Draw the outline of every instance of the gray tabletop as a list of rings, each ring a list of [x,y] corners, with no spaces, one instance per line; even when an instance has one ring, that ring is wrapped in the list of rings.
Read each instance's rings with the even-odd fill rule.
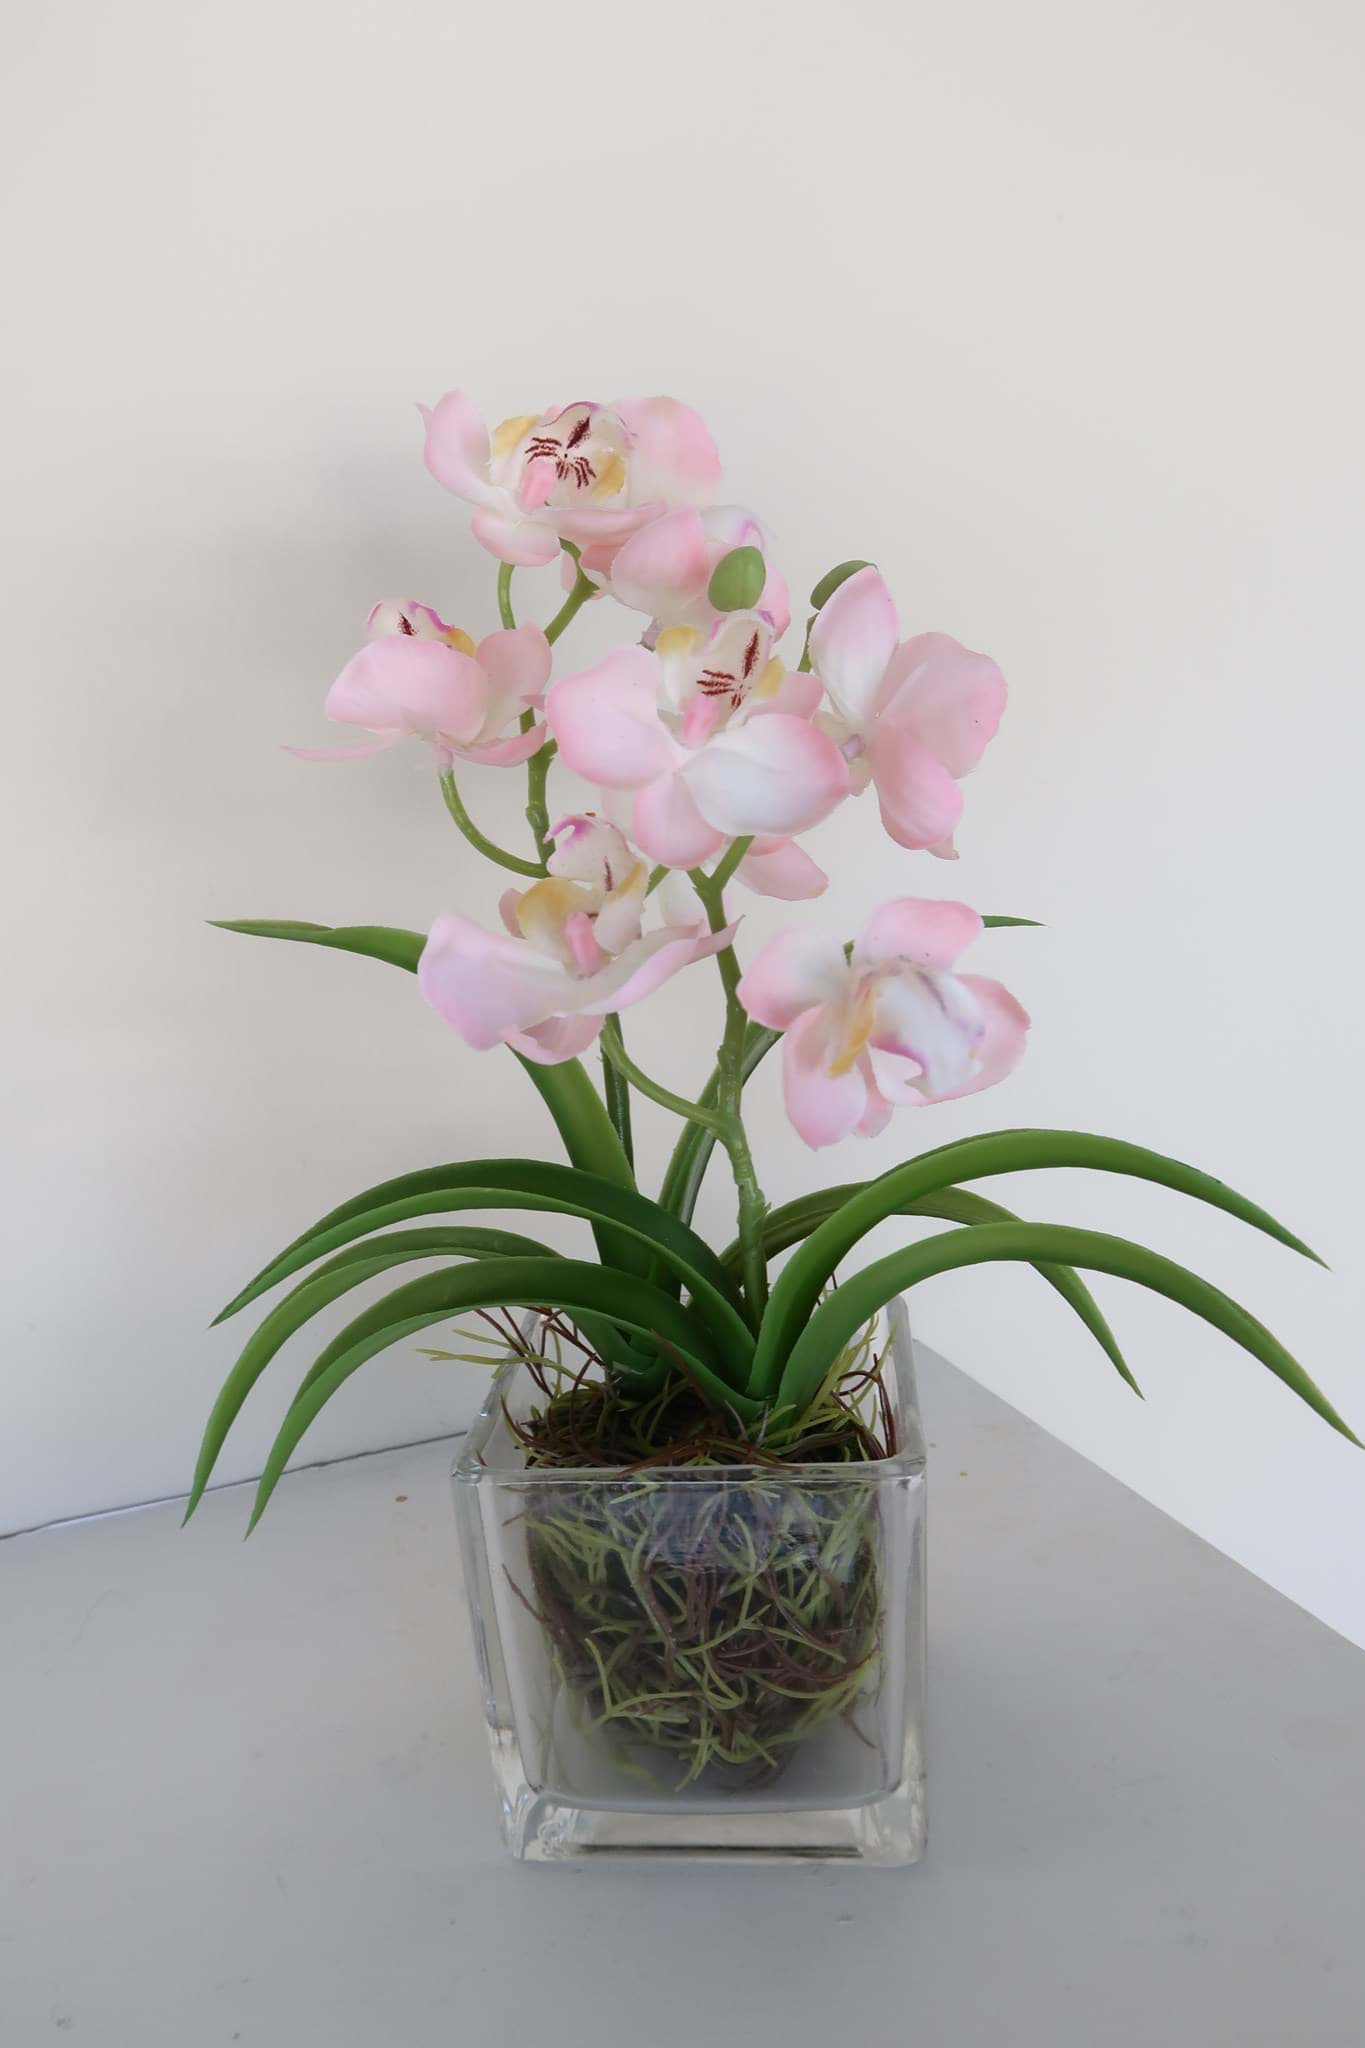
[[[289,1478],[258,1535],[242,1548],[247,1493],[224,1488],[183,1535],[173,1506],[153,1508],[0,1543],[0,2042],[18,2048],[66,2038],[97,2048],[426,2048],[426,2044],[550,2040],[575,2048],[916,2043],[1054,2048],[1360,2048],[1365,2022],[1365,1656],[944,1364],[920,1353],[931,1451],[931,1848],[913,1871],[514,1866],[500,1848],[465,1627],[446,1476],[450,1445],[386,1453]]]

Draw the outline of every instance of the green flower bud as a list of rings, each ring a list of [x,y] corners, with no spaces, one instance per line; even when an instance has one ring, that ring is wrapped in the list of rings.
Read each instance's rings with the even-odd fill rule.
[[[726,612],[751,609],[761,596],[767,577],[766,564],[760,550],[752,546],[742,546],[727,553],[716,566],[708,585],[708,601],[717,611]]]
[[[810,601],[817,611],[823,607],[842,584],[860,570],[872,565],[864,560],[848,560],[829,571],[815,586],[810,595]]]

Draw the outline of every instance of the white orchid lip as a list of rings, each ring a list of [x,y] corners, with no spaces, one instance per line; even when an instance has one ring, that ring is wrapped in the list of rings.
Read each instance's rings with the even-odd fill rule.
[[[481,545],[503,562],[532,566],[554,562],[565,538],[587,551],[603,549],[606,561],[626,538],[673,507],[710,501],[721,474],[714,444],[701,419],[688,407],[665,396],[600,405],[593,400],[504,420],[491,435],[477,409],[462,391],[452,390],[422,414],[426,430],[424,461],[437,480],[473,506],[472,532]]]
[[[620,648],[588,670],[557,679],[546,699],[546,718],[566,766],[606,791],[630,792],[630,839],[650,859],[671,867],[692,867],[714,858],[734,837],[754,835],[781,840],[822,820],[847,793],[847,769],[836,747],[812,722],[819,688],[815,677],[784,671],[779,660],[766,660],[737,708],[696,688],[705,669],[744,681],[745,658],[755,628],[751,616],[734,614],[724,631],[734,638],[735,660],[717,658],[718,635],[701,644],[693,627],[662,636],[659,649]],[[761,621],[760,646],[751,667],[756,671],[772,630]]]
[[[659,710],[682,744],[693,748],[731,723],[749,702],[772,696],[780,689],[784,673],[782,661],[771,653],[775,635],[770,619],[757,612],[738,612],[722,616],[707,633],[693,624],[668,627],[657,636],[653,650],[660,662]]]
[[[549,875],[522,892],[510,891],[504,901],[504,920],[509,928],[578,978],[595,974],[613,957],[639,939],[649,874],[615,826],[588,813],[563,819],[550,834],[556,848],[548,860]]]
[[[619,498],[627,487],[626,432],[618,419],[592,402],[580,402],[529,421],[523,418],[506,421],[493,432],[491,475],[511,489],[524,510],[531,511],[545,506],[570,507],[585,498],[602,504]]]

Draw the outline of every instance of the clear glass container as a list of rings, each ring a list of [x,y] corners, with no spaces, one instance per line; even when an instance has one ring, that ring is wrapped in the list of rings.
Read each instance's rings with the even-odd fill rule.
[[[605,1855],[706,1860],[857,1861],[889,1867],[915,1862],[925,1847],[925,1452],[906,1311],[899,1301],[888,1310],[886,1382],[894,1424],[895,1455],[867,1463],[528,1471],[512,1429],[542,1398],[519,1359],[503,1365],[453,1468],[455,1499],[490,1747],[507,1845],[515,1857],[550,1862]]]

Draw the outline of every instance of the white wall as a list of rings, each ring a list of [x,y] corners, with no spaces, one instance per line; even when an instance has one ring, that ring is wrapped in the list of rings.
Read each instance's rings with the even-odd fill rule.
[[[716,429],[734,491],[770,517],[797,591],[843,555],[875,555],[901,595],[907,626],[945,628],[999,656],[1014,686],[1006,729],[973,785],[955,873],[887,847],[868,807],[848,808],[821,838],[840,872],[825,913],[846,930],[874,894],[947,890],[1049,926],[989,940],[990,960],[1036,1013],[1034,1052],[1009,1090],[816,1161],[781,1126],[773,1073],[754,1092],[770,1191],[878,1170],[913,1145],[1000,1123],[1062,1123],[1131,1135],[1210,1166],[1287,1216],[1337,1265],[1332,1276],[1171,1195],[1068,1177],[1007,1190],[1028,1212],[1132,1229],[1244,1294],[1362,1424],[1358,1239],[1361,410],[1361,13],[1326,0],[993,4],[582,5],[238,0],[232,6],[72,1],[10,13],[3,124],[15,361],[3,388],[7,677],[2,823],[11,1001],[0,1527],[182,1488],[206,1405],[235,1348],[206,1318],[257,1262],[333,1201],[383,1175],[442,1157],[550,1148],[554,1135],[516,1070],[451,1041],[405,979],[377,965],[212,933],[204,917],[255,914],[423,924],[440,905],[493,903],[415,757],[330,769],[298,764],[278,745],[321,738],[320,697],[376,595],[417,593],[478,629],[492,624],[492,566],[421,466],[414,403],[460,381],[497,416],[578,395],[668,389],[697,403]],[[988,1384],[1339,1627],[1365,1641],[1365,1462],[1220,1338],[1119,1283],[1098,1283],[1151,1398],[1140,1406],[1031,1276],[1005,1271],[938,1282],[917,1307],[922,1331]],[[311,1441],[316,1454],[434,1433],[468,1410],[473,1381],[393,1358],[355,1381]],[[700,968],[640,1022],[644,1056],[691,1058],[713,979]],[[255,1470],[303,1357],[285,1363],[253,1401],[223,1473]],[[490,775],[477,804],[514,833],[515,792]],[[719,1177],[706,1220],[726,1230]]]

